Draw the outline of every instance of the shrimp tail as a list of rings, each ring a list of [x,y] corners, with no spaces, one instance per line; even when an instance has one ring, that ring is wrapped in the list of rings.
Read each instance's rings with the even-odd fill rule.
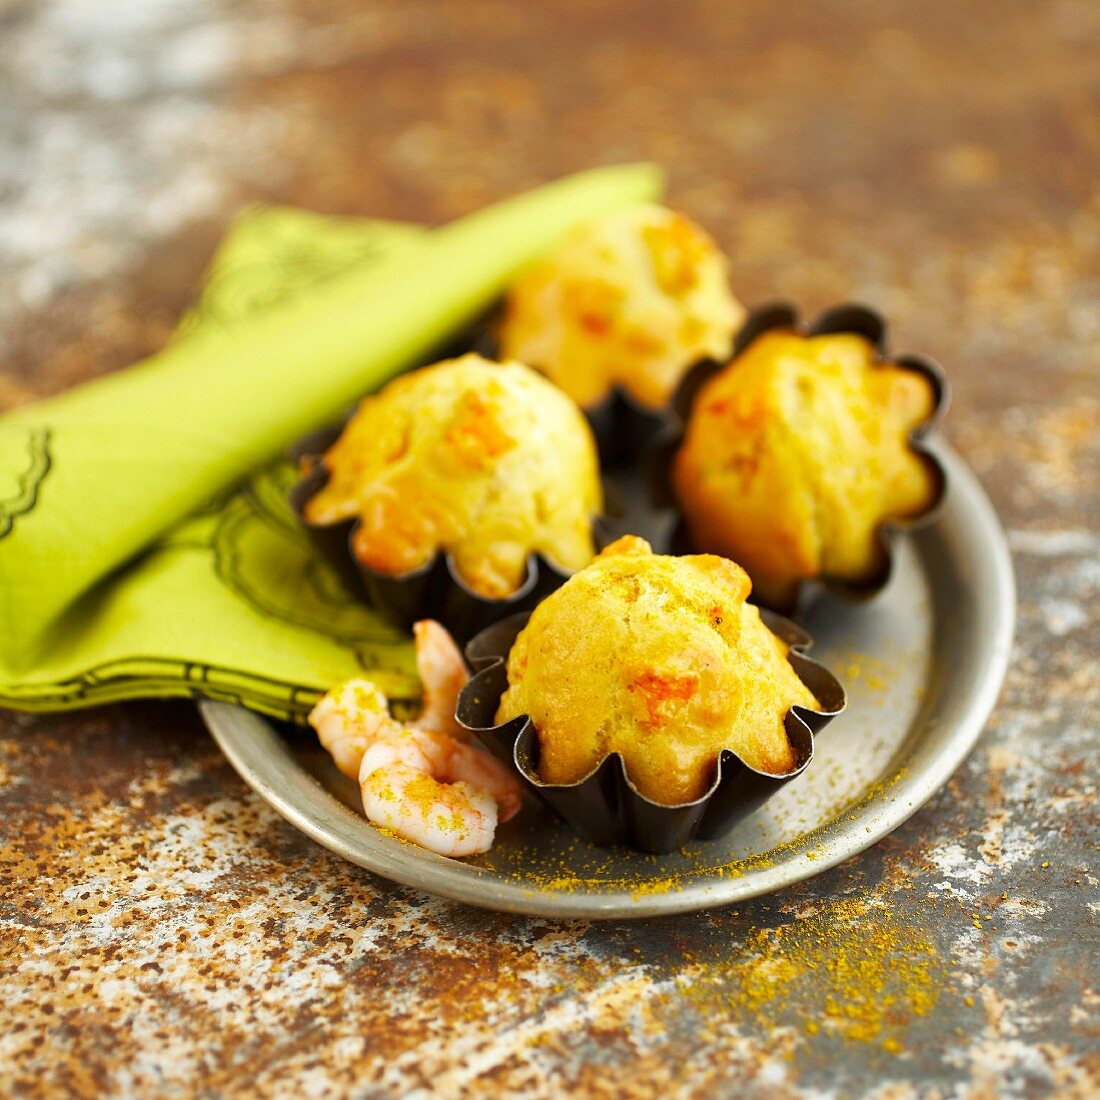
[[[422,713],[414,724],[419,728],[448,735],[462,742],[469,741],[469,733],[456,721],[455,712],[459,693],[469,680],[469,674],[460,650],[447,630],[438,622],[428,619],[416,622],[413,627],[418,673],[422,684],[423,698]]]

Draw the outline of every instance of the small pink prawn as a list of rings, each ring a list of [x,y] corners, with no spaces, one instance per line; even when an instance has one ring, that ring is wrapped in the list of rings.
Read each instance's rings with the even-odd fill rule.
[[[340,771],[350,778],[358,778],[360,762],[367,746],[379,733],[403,729],[390,715],[386,698],[373,682],[356,678],[334,688],[315,706],[308,719]],[[468,681],[468,673],[459,649],[445,628],[433,620],[423,620],[414,624],[415,650],[423,697],[421,714],[409,726],[448,735],[462,742],[468,741],[468,734],[457,722],[454,715],[458,694]]]
[[[490,850],[498,821],[506,821],[520,809],[522,794],[517,781],[499,762],[484,751],[443,734],[407,727],[378,736],[366,749],[358,776],[365,814],[371,820],[440,855],[460,857]]]
[[[493,841],[497,824],[512,818],[522,805],[522,789],[516,777],[489,753],[466,742],[468,736],[454,717],[457,696],[469,677],[460,653],[447,631],[435,621],[425,620],[414,624],[417,664],[423,687],[423,710],[416,720],[403,724],[390,715],[385,697],[371,682],[356,678],[330,691],[316,706],[308,719],[341,772],[358,780],[367,819],[439,854],[455,857],[487,852]]]
[[[357,779],[361,761],[368,745],[382,732],[402,728],[390,715],[386,698],[373,682],[361,679],[352,679],[328,692],[309,714],[308,721],[316,731],[321,745],[332,757],[338,769],[349,778]]]
[[[458,696],[470,677],[460,650],[446,629],[435,620],[422,620],[414,623],[413,630],[418,674],[422,685],[422,712],[413,724],[418,728],[449,735],[463,742],[469,742],[469,734],[456,720],[455,713]]]

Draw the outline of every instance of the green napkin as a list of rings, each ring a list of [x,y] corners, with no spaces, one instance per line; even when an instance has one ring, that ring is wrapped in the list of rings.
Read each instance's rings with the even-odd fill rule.
[[[583,173],[494,207],[438,231],[269,209],[242,218],[220,252],[199,306],[181,325],[181,337],[144,364],[0,418],[0,704],[28,709],[71,707],[136,696],[199,695],[238,701],[275,716],[299,716],[326,686],[354,674],[368,674],[393,696],[413,696],[417,689],[406,640],[349,599],[300,533],[285,501],[294,472],[284,461],[265,466],[296,436],[333,420],[359,395],[426,355],[494,299],[515,273],[574,223],[622,203],[655,197],[660,178],[651,167],[634,166]]]

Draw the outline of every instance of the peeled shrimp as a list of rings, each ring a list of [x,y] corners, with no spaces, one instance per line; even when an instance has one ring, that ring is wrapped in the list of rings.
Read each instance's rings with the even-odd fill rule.
[[[320,743],[331,755],[338,769],[349,778],[357,779],[363,755],[369,743],[382,731],[401,730],[401,725],[390,716],[386,698],[373,683],[360,679],[353,679],[328,692],[311,712],[307,720],[317,732]]]
[[[386,698],[372,682],[361,679],[353,679],[327,693],[311,712],[308,720],[317,732],[321,743],[342,773],[353,779],[358,777],[360,761],[367,746],[379,731],[400,729],[401,725],[390,716]],[[454,713],[458,695],[469,677],[460,651],[445,628],[433,620],[422,620],[413,625],[417,665],[422,685],[423,705],[421,715],[410,724],[416,727],[450,735],[464,743],[469,735],[455,720]]]
[[[332,690],[318,703],[308,719],[341,772],[359,780],[365,814],[373,822],[442,855],[465,856],[489,850],[498,824],[517,814],[522,802],[522,790],[515,776],[489,753],[466,742],[468,736],[453,716],[458,694],[469,678],[460,653],[447,631],[435,621],[425,620],[414,624],[417,664],[423,687],[423,707],[419,718],[404,724],[391,717],[384,695],[370,682],[356,678]]]
[[[448,631],[435,620],[421,620],[413,625],[418,675],[422,685],[422,712],[413,724],[419,728],[447,734],[463,742],[469,741],[469,734],[456,722],[455,709],[458,695],[470,678],[462,655]]]
[[[494,758],[477,748],[456,741],[448,735],[407,727],[398,732],[378,735],[363,755],[359,778],[364,809],[369,819],[438,854],[457,857],[489,851],[498,821],[506,821],[520,809],[522,794],[516,779]]]

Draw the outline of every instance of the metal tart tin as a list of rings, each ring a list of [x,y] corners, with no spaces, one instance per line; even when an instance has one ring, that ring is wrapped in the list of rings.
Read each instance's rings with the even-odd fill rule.
[[[540,819],[544,812],[532,797],[520,820],[502,828],[492,853],[473,861],[450,860],[381,832],[362,817],[356,784],[342,776],[314,737],[228,702],[201,701],[202,717],[237,772],[287,822],[337,856],[410,888],[490,910],[561,920],[634,920],[725,907],[803,883],[868,849],[905,822],[945,784],[975,745],[998,696],[1012,648],[1015,600],[1011,561],[1003,530],[980,484],[959,456],[937,439],[951,484],[940,521],[899,545],[893,582],[873,605],[853,608],[828,597],[813,607],[814,654],[836,670],[851,663],[853,654],[875,654],[891,663],[886,681],[862,674],[849,685],[849,708],[817,741],[816,761],[806,774],[722,838],[658,858],[623,846],[599,849],[581,841],[564,825]]]
[[[640,794],[629,779],[622,756],[616,753],[605,757],[592,772],[576,783],[565,785],[546,784],[538,778],[539,746],[538,731],[529,717],[521,716],[499,726],[494,722],[501,698],[507,687],[506,661],[515,639],[529,620],[530,612],[514,615],[482,631],[466,646],[466,657],[475,674],[459,695],[456,716],[499,760],[515,768],[526,789],[592,843],[602,846],[625,844],[653,853],[670,853],[693,839],[712,839],[722,836],[808,766],[814,754],[814,735],[847,706],[844,688],[830,672],[803,653],[813,643],[809,635],[793,623],[771,612],[763,611],[764,623],[791,648],[787,659],[825,709],[820,711],[796,706],[789,709],[784,726],[797,755],[797,764],[789,773],[773,774],[752,769],[732,749],[721,750],[712,784],[703,796],[686,804],[661,805]]]
[[[302,477],[290,492],[290,503],[298,519],[322,557],[334,567],[353,596],[363,599],[398,627],[409,630],[418,619],[429,618],[440,620],[461,644],[494,622],[520,611],[529,611],[571,575],[539,553],[528,556],[525,576],[516,591],[496,600],[474,591],[461,576],[450,554],[441,552],[420,568],[398,575],[381,572],[361,563],[353,552],[352,542],[358,522],[356,518],[329,525],[312,524],[306,517],[307,502],[325,486],[329,476],[322,457],[342,431],[336,427],[304,437],[293,446],[290,453],[302,471]],[[593,536],[597,551],[614,537],[615,525],[593,518]]]
[[[803,323],[795,306],[788,303],[776,303],[753,309],[736,338],[731,359],[737,357],[755,340],[770,330],[785,329],[807,336],[843,333],[861,335],[871,343],[878,364],[888,364],[921,373],[932,386],[934,402],[932,414],[908,435],[910,448],[921,457],[938,482],[933,503],[919,516],[882,522],[875,533],[882,551],[882,568],[861,583],[826,575],[796,585],[789,601],[773,605],[775,610],[791,615],[811,601],[815,587],[823,587],[852,600],[866,600],[878,594],[888,583],[893,570],[894,542],[901,533],[925,527],[937,518],[947,491],[947,472],[928,439],[947,411],[951,396],[943,368],[931,358],[917,355],[890,355],[887,350],[887,324],[883,316],[871,307],[852,302],[825,311],[812,324]],[[654,444],[646,464],[646,475],[655,506],[674,509],[678,514],[670,544],[674,553],[706,552],[709,548],[695,544],[680,510],[671,475],[673,460],[682,443],[694,401],[705,384],[730,364],[710,361],[697,364],[683,378],[671,401],[672,423]]]
[[[601,468],[612,472],[632,466],[641,461],[653,443],[669,429],[672,420],[668,408],[654,409],[640,404],[621,385],[615,384],[597,404],[582,410],[596,438]]]

